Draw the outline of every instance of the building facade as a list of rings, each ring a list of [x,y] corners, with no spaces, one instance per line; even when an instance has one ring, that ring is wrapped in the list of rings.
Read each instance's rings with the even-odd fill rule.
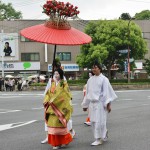
[[[9,74],[26,76],[36,74],[45,74],[49,75],[52,70],[52,66],[51,68],[53,58],[54,46],[55,45],[46,44],[33,41],[27,39],[20,35],[20,31],[25,28],[36,25],[45,23],[45,20],[17,20],[9,21],[5,20],[7,21],[0,21],[0,40],[1,44],[0,49],[0,75],[4,72],[5,75]],[[74,78],[80,76],[80,69],[78,65],[76,63],[76,58],[77,56],[80,52],[80,46],[57,46],[57,49],[56,56],[60,58],[66,77],[69,78],[70,76]],[[148,20],[136,20],[135,22],[141,27],[143,35],[143,37],[148,43],[148,47],[149,51],[148,52],[145,56],[145,58],[150,58],[150,21]],[[84,31],[85,26],[88,22],[89,21],[77,20],[75,21],[70,21],[71,26],[81,31]],[[9,56],[4,51],[6,44],[6,42],[9,43],[9,47],[11,47],[11,52]],[[2,62],[4,65],[4,70],[3,72],[2,69]],[[142,62],[142,60],[137,60],[137,62]]]
[[[27,76],[32,74],[50,74],[51,70],[51,66],[53,58],[54,49],[54,45],[40,43],[27,39],[20,35],[20,31],[25,28],[36,25],[45,23],[45,20],[14,20],[12,21],[0,21],[0,40],[1,44],[0,51],[0,75],[2,72],[2,62],[4,65],[4,74],[12,74],[16,76],[19,75],[27,75]],[[56,58],[57,57],[61,58],[60,59],[65,72],[66,77],[72,76],[73,78],[78,76],[80,75],[79,71],[79,67],[76,63],[76,57],[80,52],[80,46],[57,46]],[[86,21],[70,21],[71,26],[81,31],[83,31],[86,23],[88,22]],[[9,56],[6,56],[4,50],[6,41],[9,45],[10,46],[12,51]]]

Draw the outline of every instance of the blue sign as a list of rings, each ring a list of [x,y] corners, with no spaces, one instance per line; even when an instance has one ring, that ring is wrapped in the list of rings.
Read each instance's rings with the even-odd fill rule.
[[[119,50],[120,53],[124,54],[128,53],[128,49],[123,49],[125,50]],[[131,51],[130,49],[129,51]]]
[[[76,64],[62,64],[61,67],[64,71],[79,71],[79,66]],[[48,67],[48,71],[51,72],[52,72],[52,64],[49,64]]]

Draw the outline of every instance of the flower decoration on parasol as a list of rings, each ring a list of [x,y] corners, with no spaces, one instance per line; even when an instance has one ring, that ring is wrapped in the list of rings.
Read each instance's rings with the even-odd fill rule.
[[[77,9],[79,8],[76,6],[74,7],[71,3],[67,2],[66,4],[63,2],[58,1],[54,0],[52,1],[47,1],[46,4],[43,5],[43,13],[44,13],[48,16],[49,16],[50,19],[53,23],[53,21],[57,21],[58,23],[61,22],[67,22],[66,20],[70,17],[76,17],[74,16],[78,17],[76,16],[80,13]]]
[[[54,63],[56,51],[56,45],[78,45],[87,44],[91,42],[92,40],[90,36],[72,27],[71,26],[68,21],[67,19],[69,18],[76,17],[79,13],[78,8],[76,5],[75,7],[71,4],[68,2],[66,3],[54,0],[49,0],[43,6],[43,13],[45,13],[49,18],[44,24],[32,26],[24,29],[20,31],[21,35],[28,39],[43,43],[51,44],[55,45],[54,49],[53,62],[53,68],[52,75],[54,71]]]

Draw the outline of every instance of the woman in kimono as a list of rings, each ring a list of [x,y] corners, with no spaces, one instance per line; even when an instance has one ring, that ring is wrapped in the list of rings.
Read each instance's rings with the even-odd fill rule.
[[[83,111],[87,111],[87,109],[89,109],[90,115],[90,119],[95,141],[90,145],[95,146],[99,145],[103,143],[103,141],[106,141],[108,137],[108,131],[106,126],[107,116],[107,112],[110,112],[111,110],[111,103],[114,99],[118,98],[117,97],[114,91],[111,86],[109,81],[102,73],[102,69],[101,65],[97,62],[96,61],[93,65],[93,66],[92,70],[95,75],[90,78],[89,79],[87,83],[86,94],[82,104],[83,110]]]
[[[73,109],[72,106],[71,101],[72,97],[70,92],[69,89],[67,82],[63,80],[64,75],[62,70],[59,68],[57,69],[56,69],[54,74],[55,80],[52,80],[50,89],[47,92],[45,96],[43,106],[44,104],[45,112],[45,120],[47,124],[48,130],[48,143],[53,146],[53,149],[57,149],[61,147],[63,145],[67,145],[72,141],[72,137],[70,133],[67,128],[67,124],[72,114]]]
[[[72,124],[72,120],[71,117],[67,124],[67,127],[72,136],[73,139],[76,134],[75,130],[73,128]],[[40,144],[44,144],[48,142],[48,136],[47,131],[48,133],[47,125],[45,122],[45,126],[46,138],[40,142],[42,143]],[[44,92],[44,98],[46,94],[49,89],[50,89],[51,85],[52,81],[51,83],[52,79],[53,78],[50,78],[47,84],[46,88]],[[54,67],[55,69],[60,68],[61,70],[61,61],[60,63],[59,58],[58,60],[56,57],[55,61],[54,65],[55,63]],[[64,75],[63,79],[66,83],[67,81],[65,77]],[[55,80],[55,76],[54,75],[53,80]]]

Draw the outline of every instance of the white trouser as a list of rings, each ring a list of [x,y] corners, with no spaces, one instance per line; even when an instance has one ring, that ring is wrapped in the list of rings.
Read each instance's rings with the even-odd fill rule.
[[[94,136],[95,139],[100,139],[98,138],[104,139],[106,136],[107,131],[106,124],[101,125],[99,122],[91,122],[91,124]]]
[[[46,122],[45,123],[45,130],[47,133],[48,130]]]
[[[70,119],[67,124],[67,129],[70,131],[72,128],[72,119]]]

